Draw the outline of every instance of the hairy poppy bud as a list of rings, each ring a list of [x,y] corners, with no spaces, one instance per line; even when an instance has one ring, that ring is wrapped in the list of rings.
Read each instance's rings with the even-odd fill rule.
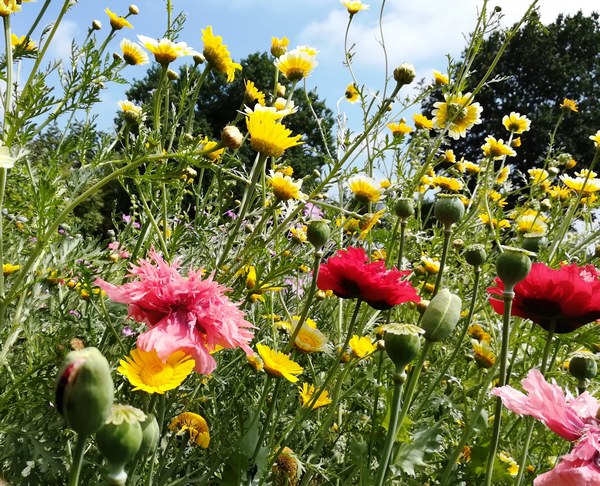
[[[437,342],[446,339],[453,331],[460,317],[462,301],[458,296],[453,294],[447,289],[441,289],[433,298],[425,311],[421,322],[421,326],[425,331],[425,338],[430,341]]]
[[[420,334],[424,333],[423,329],[411,324],[390,324],[385,327],[384,339],[386,352],[396,367],[397,373],[403,373],[406,365],[412,361],[419,353],[421,346]]]
[[[479,267],[486,261],[487,257],[486,251],[484,246],[480,244],[474,244],[468,246],[465,250],[464,255],[465,259],[469,265],[471,265],[474,267]]]
[[[505,292],[512,292],[516,284],[526,278],[530,271],[532,263],[529,257],[530,252],[516,248],[504,247],[505,251],[498,256],[496,262],[496,269],[498,277],[501,279],[505,287]]]
[[[414,201],[409,198],[400,198],[395,204],[394,209],[395,213],[400,219],[405,221],[411,217],[414,213]]]
[[[317,249],[321,248],[328,241],[330,234],[330,228],[328,225],[328,221],[322,219],[320,220],[313,220],[308,223],[307,228],[307,238],[310,243]]]
[[[112,379],[108,362],[98,349],[89,347],[81,350],[68,353],[59,374],[56,392],[56,405],[58,410],[63,416],[68,426],[80,434],[86,436],[100,429],[109,415],[113,402],[114,392]]]
[[[143,458],[153,453],[157,446],[160,434],[160,429],[156,417],[150,413],[146,415],[146,419],[140,424],[142,429],[142,441],[138,452]]]
[[[465,211],[464,205],[458,196],[442,194],[438,194],[437,199],[434,205],[434,216],[444,225],[445,230],[449,230],[453,224],[457,223],[463,216]]]

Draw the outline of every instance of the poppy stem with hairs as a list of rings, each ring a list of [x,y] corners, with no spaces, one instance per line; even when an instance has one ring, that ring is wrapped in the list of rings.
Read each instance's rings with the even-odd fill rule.
[[[73,462],[71,466],[70,475],[68,486],[78,486],[79,482],[79,478],[84,455],[85,447],[87,440],[87,435],[82,434],[78,434],[76,445],[73,457]]]

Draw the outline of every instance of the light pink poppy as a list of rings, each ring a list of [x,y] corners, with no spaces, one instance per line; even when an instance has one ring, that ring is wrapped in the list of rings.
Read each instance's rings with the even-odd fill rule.
[[[97,279],[95,284],[103,289],[112,301],[128,304],[128,316],[139,322],[145,323],[149,329],[138,337],[137,347],[145,351],[155,350],[164,361],[177,350],[181,350],[191,355],[196,363],[195,370],[202,374],[209,374],[216,368],[216,362],[210,353],[217,345],[227,348],[241,347],[247,354],[254,354],[248,345],[253,337],[252,325],[244,319],[244,313],[224,295],[228,289],[213,280],[212,275],[203,279],[200,271],[190,270],[186,279],[178,273],[179,263],[177,259],[170,265],[156,252],[151,250],[149,254],[154,263],[140,258],[138,266],[132,265],[129,277],[138,279],[119,286]]]

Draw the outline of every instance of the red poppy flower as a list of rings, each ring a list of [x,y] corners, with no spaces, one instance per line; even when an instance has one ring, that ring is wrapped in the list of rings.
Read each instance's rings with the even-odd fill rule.
[[[600,273],[593,265],[589,265],[580,267],[574,264],[562,266],[558,269],[552,269],[542,263],[534,263],[530,272],[526,278],[514,287],[515,295],[511,311],[512,315],[529,319],[549,331],[551,321],[556,320],[555,332],[560,333],[570,332],[586,324],[600,319],[600,281],[598,277]],[[496,287],[487,288],[487,292],[492,295],[489,301],[496,312],[502,314],[504,310],[504,302],[493,296],[502,296],[504,286],[499,278],[495,278]]]
[[[410,301],[419,302],[420,298],[410,282],[401,280],[411,272],[397,270],[396,268],[386,269],[384,261],[370,262],[363,248],[350,247],[344,250],[340,250],[325,263],[320,266],[317,284],[321,290],[332,290],[335,295],[342,298],[360,298],[376,309],[385,310],[402,303]]]

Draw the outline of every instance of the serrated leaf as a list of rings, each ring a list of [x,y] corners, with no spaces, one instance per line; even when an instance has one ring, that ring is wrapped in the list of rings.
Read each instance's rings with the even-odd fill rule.
[[[427,454],[438,452],[442,449],[441,433],[441,427],[437,425],[432,427],[427,426],[423,426],[417,429],[413,436],[412,441],[401,443],[394,460],[393,465],[400,469],[405,473],[414,477],[415,475],[415,467],[426,466],[424,459]]]

